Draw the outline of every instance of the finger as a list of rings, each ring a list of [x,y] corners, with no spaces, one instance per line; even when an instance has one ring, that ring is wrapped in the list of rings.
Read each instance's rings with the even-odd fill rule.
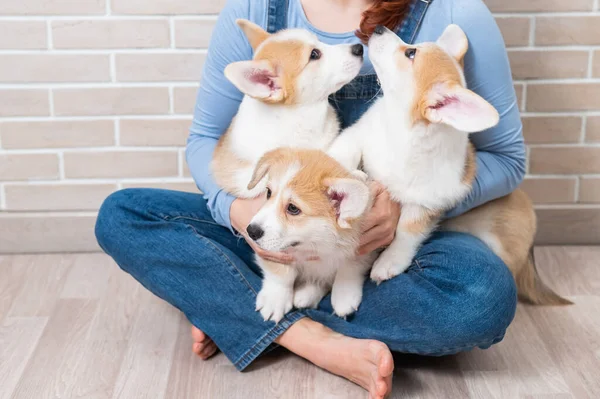
[[[263,251],[263,253],[258,255],[265,259],[271,261],[284,264],[291,264],[294,260],[293,256],[287,254],[270,252]]]
[[[380,240],[376,241],[373,241],[363,246],[359,247],[358,254],[360,256],[368,254],[386,245],[386,241]]]
[[[375,241],[381,241],[386,234],[387,230],[385,226],[381,225],[378,225],[367,231],[361,235],[359,243],[360,247],[367,245]]]
[[[212,343],[208,345],[201,351],[201,356],[206,359],[213,355],[217,350],[217,348],[216,344]]]

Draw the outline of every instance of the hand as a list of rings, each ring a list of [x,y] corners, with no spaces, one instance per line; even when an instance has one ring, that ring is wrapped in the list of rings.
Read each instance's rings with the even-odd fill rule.
[[[394,239],[401,212],[401,208],[400,204],[392,200],[389,194],[383,185],[375,181],[370,184],[371,193],[374,198],[373,206],[364,219],[362,226],[362,233],[360,241],[359,255],[365,255],[381,247],[389,245]]]
[[[291,255],[280,252],[279,253],[266,251],[261,248],[251,239],[247,235],[246,229],[252,219],[263,205],[266,200],[265,194],[258,197],[253,199],[243,199],[239,198],[235,199],[230,208],[230,218],[233,228],[241,234],[257,255],[264,259],[274,262],[284,264],[290,264],[295,260]]]

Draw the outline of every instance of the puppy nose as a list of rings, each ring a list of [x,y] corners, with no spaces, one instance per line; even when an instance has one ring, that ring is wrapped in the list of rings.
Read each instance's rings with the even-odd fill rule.
[[[364,52],[363,46],[360,44],[356,44],[351,46],[351,53],[356,56],[361,57],[363,56]]]
[[[386,30],[384,26],[382,25],[377,25],[374,30],[374,33],[378,35],[382,35],[385,31]]]
[[[255,241],[261,238],[264,234],[264,230],[259,226],[255,224],[250,224],[246,229],[248,234],[251,239]]]

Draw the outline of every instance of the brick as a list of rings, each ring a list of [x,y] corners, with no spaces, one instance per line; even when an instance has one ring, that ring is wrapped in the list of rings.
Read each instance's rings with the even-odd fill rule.
[[[565,206],[564,208],[554,209],[538,209],[536,213],[538,218],[538,233],[536,237],[536,244],[541,245],[597,245],[600,241],[600,208],[582,208],[575,206]]]
[[[200,192],[196,186],[194,182],[139,182],[133,183],[123,183],[123,188],[151,188],[169,190],[179,191],[186,192],[195,193],[199,194]]]
[[[212,32],[215,26],[216,22],[215,20],[175,20],[175,46],[179,48],[207,48],[209,44]]]
[[[492,12],[543,12],[566,11],[591,11],[593,7],[593,0],[531,0],[527,1],[517,0],[484,0],[485,4],[489,7]]]
[[[530,28],[531,23],[530,18],[524,17],[504,17],[495,19],[501,32],[507,47],[516,46],[526,46],[529,44]]]
[[[95,216],[81,215],[58,215],[11,213],[0,216],[0,253],[31,253],[100,251],[94,235]]]
[[[590,116],[587,118],[586,133],[586,142],[600,142],[600,116]]]
[[[110,80],[109,55],[52,55],[48,54],[36,55],[28,54],[26,55],[0,55],[0,82],[17,83],[56,82],[98,82]]]
[[[46,23],[42,21],[0,21],[0,49],[47,49]]]
[[[55,113],[59,116],[82,115],[87,116],[106,115],[110,116],[117,115],[129,115],[162,114],[167,113],[169,109],[169,94],[167,88],[139,88],[104,88],[82,89],[55,89],[54,94]]]
[[[530,197],[534,203],[539,204],[566,203],[573,203],[575,200],[575,194],[576,178],[526,178],[521,185],[521,187]]]
[[[89,15],[104,14],[105,10],[106,0],[26,0],[22,1],[14,0],[3,0],[0,4],[0,15],[25,15],[29,16],[36,15]]]
[[[593,56],[592,75],[594,77],[600,77],[600,51],[594,51]]]
[[[119,151],[112,152],[86,152],[64,153],[65,169],[65,176],[68,178],[105,178],[148,177],[160,177],[177,176],[177,153],[174,151],[151,151],[145,152],[137,151],[133,152]]]
[[[576,84],[531,84],[528,86],[527,99],[527,111],[538,111],[542,112],[561,111],[585,111],[589,110],[594,111],[600,108],[600,84],[594,83]]]
[[[55,154],[0,154],[0,181],[21,180],[46,179],[57,179],[59,175],[58,164],[58,156]]]
[[[94,121],[53,121],[31,122],[8,122],[0,123],[0,138],[3,148],[12,149],[53,148],[88,147],[109,146],[114,144],[114,123],[109,120],[98,120]]]
[[[61,20],[52,22],[53,47],[60,49],[79,49],[134,48],[157,48],[170,46],[170,40],[169,25],[166,19],[160,20]]]
[[[517,100],[517,104],[519,108],[520,112],[524,110],[523,103],[524,85],[522,84],[515,84],[514,87],[516,95]]]
[[[121,145],[132,146],[185,146],[189,131],[191,121],[187,119],[179,120],[165,119],[167,120],[120,120],[120,141]]]
[[[549,116],[547,117],[523,117],[523,131],[526,143],[531,144],[564,143],[574,143],[579,141],[581,134],[582,117],[559,117]]]
[[[111,9],[113,14],[132,14],[137,15],[160,14],[216,14],[220,12],[226,1],[227,0],[204,0],[200,1],[178,0],[111,0]]]
[[[206,56],[205,54],[118,54],[116,57],[116,72],[117,80],[123,82],[164,81],[199,81],[203,64]]]
[[[47,184],[41,185],[9,185],[5,185],[6,201],[6,209],[10,211],[61,211],[84,210],[97,210],[100,206],[103,200],[111,193],[117,189],[116,184],[74,184],[52,185]]]
[[[0,117],[21,116],[47,116],[50,114],[49,99],[49,95],[47,90],[4,90],[0,90]]]
[[[600,178],[590,178],[582,177],[580,181],[579,202],[584,203],[600,203]]]
[[[532,148],[530,154],[530,174],[573,174],[600,173],[600,147],[581,147],[558,147]]]
[[[198,90],[198,87],[174,87],[174,114],[193,114]]]
[[[587,76],[588,63],[589,55],[587,51],[512,51],[508,53],[512,72],[513,78],[522,80],[529,79],[573,78],[581,78]]]
[[[535,45],[596,45],[600,44],[600,38],[597,27],[600,23],[600,16],[571,16],[567,17],[537,17],[535,33]]]

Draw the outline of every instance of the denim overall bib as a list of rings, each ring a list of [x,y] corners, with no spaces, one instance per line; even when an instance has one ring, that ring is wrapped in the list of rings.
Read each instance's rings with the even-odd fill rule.
[[[370,75],[360,75],[329,97],[329,101],[335,109],[341,122],[342,128],[350,126],[360,118],[372,104],[375,99],[383,94],[375,73]],[[415,39],[429,5],[434,0],[413,0],[407,15],[396,32],[404,42],[412,44]],[[272,33],[287,28],[287,14],[290,0],[270,0],[268,7],[267,32]]]

